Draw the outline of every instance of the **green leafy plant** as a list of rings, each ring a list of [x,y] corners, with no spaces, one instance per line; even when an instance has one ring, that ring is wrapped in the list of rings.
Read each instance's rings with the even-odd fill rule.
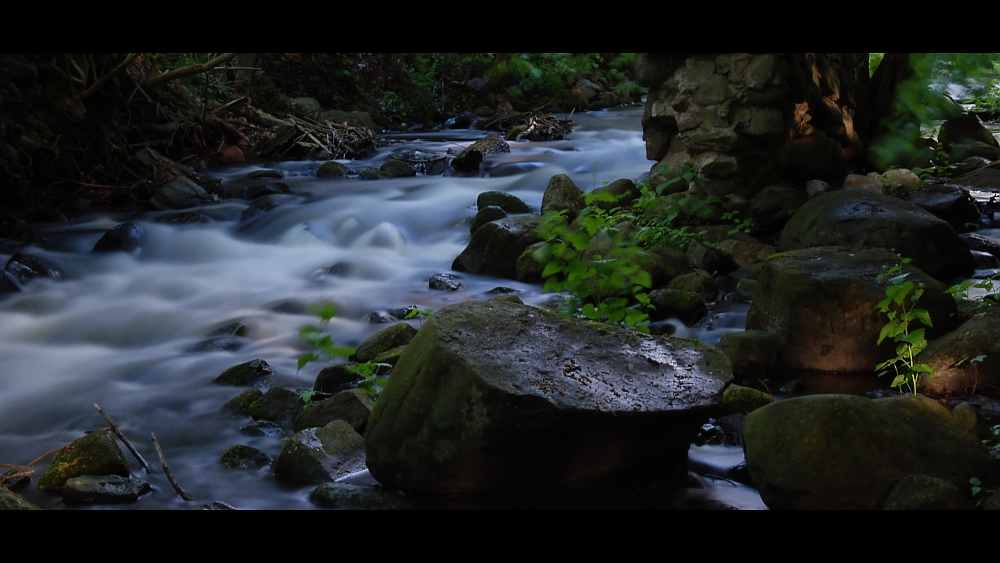
[[[915,356],[927,346],[924,328],[912,328],[915,324],[920,323],[929,327],[933,326],[928,310],[915,307],[924,290],[916,287],[912,280],[905,279],[910,275],[902,271],[903,265],[912,261],[908,258],[900,258],[899,262],[877,278],[881,282],[888,282],[885,293],[886,297],[875,305],[876,310],[887,315],[888,321],[880,332],[877,344],[881,344],[886,338],[890,338],[896,343],[895,356],[877,365],[875,369],[880,377],[890,373],[895,375],[890,387],[908,386],[913,394],[916,394],[920,378],[925,376],[933,378],[933,370],[928,364],[916,362]]]
[[[646,290],[652,286],[651,275],[639,266],[641,248],[622,241],[607,212],[594,205],[600,197],[606,198],[608,194],[587,194],[587,206],[571,226],[566,219],[566,211],[546,214],[537,230],[547,243],[535,252],[535,258],[545,265],[542,276],[545,280],[544,291],[568,292],[558,309],[560,313],[618,324],[648,333],[647,311],[651,306]],[[605,257],[599,254],[587,255],[593,238],[600,232],[611,241],[614,257]]]
[[[304,366],[313,361],[319,360],[326,356],[332,359],[339,357],[348,358],[356,352],[354,348],[335,345],[330,334],[324,332],[323,329],[336,314],[336,303],[324,300],[309,306],[308,310],[314,312],[320,320],[320,327],[308,325],[301,328],[299,334],[299,339],[311,345],[315,350],[303,354],[299,357],[297,367],[300,371]],[[386,368],[392,368],[390,364],[378,363],[372,361],[345,366],[349,372],[359,377],[360,381],[356,386],[374,399],[377,397],[379,388],[387,376],[379,373]],[[299,396],[308,406],[315,393],[315,391],[305,391]]]

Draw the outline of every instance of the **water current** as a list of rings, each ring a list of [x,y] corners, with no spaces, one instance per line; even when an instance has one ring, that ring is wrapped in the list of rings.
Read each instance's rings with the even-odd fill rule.
[[[339,311],[327,328],[338,345],[353,346],[386,326],[368,322],[373,313],[414,305],[436,309],[463,300],[488,298],[488,291],[499,286],[517,289],[526,303],[539,305],[552,298],[538,286],[505,279],[456,273],[464,287],[455,293],[429,290],[428,277],[450,270],[451,262],[467,245],[477,194],[489,190],[506,190],[538,209],[547,182],[554,174],[567,174],[585,190],[619,178],[639,178],[649,170],[640,125],[641,108],[572,115],[577,126],[567,141],[511,143],[511,153],[487,158],[484,178],[422,176],[372,181],[315,178],[318,161],[262,162],[201,171],[232,189],[250,172],[266,168],[281,170],[292,193],[275,197],[280,205],[245,222],[239,219],[249,200],[230,199],[198,209],[210,222],[179,224],[166,221],[178,212],[83,216],[66,223],[34,226],[46,239],[19,250],[43,258],[62,269],[61,279],[36,281],[0,300],[0,463],[24,463],[106,424],[90,403],[97,403],[118,422],[159,475],[138,474],[152,483],[155,490],[137,502],[113,507],[158,509],[191,507],[171,490],[159,470],[149,435],[155,433],[181,486],[198,499],[220,500],[242,509],[314,509],[307,497],[314,487],[289,484],[276,479],[270,469],[229,471],[220,465],[219,456],[233,444],[250,444],[276,457],[284,443],[273,437],[248,437],[238,430],[248,422],[219,411],[240,389],[210,383],[227,367],[261,357],[275,370],[268,384],[308,390],[322,366],[318,361],[297,372],[296,360],[306,350],[296,337],[300,328],[316,320],[305,307],[324,298],[336,302]],[[409,151],[438,152],[462,148],[483,135],[484,131],[450,130],[445,132],[396,135],[368,161],[341,161],[352,167],[378,167],[392,154]],[[125,220],[139,223],[145,232],[141,249],[130,253],[93,254],[89,251],[106,230]],[[247,326],[237,350],[187,351],[235,320]],[[742,313],[710,330],[689,333],[713,344],[727,331],[742,329]],[[43,508],[65,508],[59,497],[40,492],[33,486],[21,493]],[[748,508],[762,508],[756,492],[744,489],[729,502]],[[340,263],[340,276],[326,270]],[[50,457],[32,468],[43,471]],[[0,256],[5,263],[14,250]]]

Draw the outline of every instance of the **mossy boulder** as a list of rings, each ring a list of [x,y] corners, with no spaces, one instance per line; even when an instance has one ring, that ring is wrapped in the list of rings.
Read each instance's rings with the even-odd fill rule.
[[[732,364],[734,376],[740,381],[753,381],[757,379],[767,379],[778,364],[778,356],[782,346],[781,339],[776,335],[769,332],[757,330],[747,330],[738,332],[731,332],[723,335],[718,345],[719,349],[728,357]]]
[[[896,397],[873,400],[851,395],[811,395],[776,402],[753,411],[747,417],[744,428],[744,443],[748,469],[763,501],[773,509],[877,509],[882,507],[894,486],[909,474],[922,474],[944,480],[971,497],[969,478],[978,477],[987,489],[1000,486],[1000,470],[979,439],[955,422],[947,409],[932,399],[922,396]]]
[[[679,289],[665,288],[649,292],[650,303],[655,307],[651,313],[652,320],[662,320],[670,318],[678,318],[687,325],[691,325],[707,313],[707,308],[703,299],[698,293]]]
[[[895,346],[890,338],[877,345],[880,331],[889,320],[874,308],[885,296],[886,288],[876,278],[898,263],[898,257],[885,249],[848,250],[840,247],[820,247],[778,254],[765,262],[759,275],[753,301],[747,315],[746,329],[770,332],[782,341],[779,363],[786,367],[834,372],[873,372],[876,365],[894,356]],[[955,326],[957,308],[953,298],[943,292],[946,286],[909,264],[905,264],[902,271],[924,292],[918,304],[928,312],[935,326],[926,329],[928,338],[938,337]]]
[[[660,477],[679,484],[685,480],[689,443],[705,415],[718,406],[724,386],[731,380],[729,362],[717,349],[692,340],[645,335],[606,325],[562,316],[522,304],[496,300],[460,303],[438,310],[411,341],[375,405],[365,435],[368,468],[381,484],[415,493],[444,494],[480,493],[581,485],[624,472],[654,467]]]
[[[216,377],[213,381],[214,384],[225,385],[236,385],[238,386],[247,385],[254,380],[271,374],[272,370],[265,360],[255,359],[229,368]]]
[[[883,510],[972,510],[976,507],[963,493],[958,487],[946,480],[921,474],[911,474],[901,479],[892,489],[886,501],[882,506]]]
[[[92,432],[73,441],[68,448],[58,452],[50,465],[38,480],[38,487],[43,490],[58,491],[69,478],[85,475],[118,475],[124,477],[129,477],[129,466],[111,431],[102,430]]]
[[[302,408],[303,403],[298,394],[284,388],[272,387],[257,400],[250,404],[249,413],[254,420],[267,420],[285,426],[289,426]]]
[[[748,387],[733,384],[727,387],[723,394],[723,399],[720,408],[720,412],[724,415],[739,413],[747,414],[759,408],[774,402],[774,398],[769,394],[759,390]]]
[[[332,161],[327,161],[320,165],[315,175],[319,178],[326,178],[330,177],[337,178],[346,177],[350,171],[348,167],[340,163]]]

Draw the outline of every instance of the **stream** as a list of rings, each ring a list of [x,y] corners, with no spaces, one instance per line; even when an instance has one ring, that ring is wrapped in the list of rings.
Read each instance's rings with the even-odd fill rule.
[[[307,349],[296,339],[301,326],[317,323],[306,306],[324,299],[333,300],[339,309],[327,328],[337,345],[354,346],[388,325],[368,322],[372,315],[414,304],[435,309],[464,300],[486,298],[495,287],[514,288],[527,304],[540,305],[553,299],[537,285],[454,272],[464,287],[455,293],[429,290],[428,277],[446,272],[467,243],[477,195],[490,189],[513,193],[537,209],[549,180],[554,174],[568,174],[584,191],[619,178],[639,178],[649,171],[640,124],[641,108],[572,115],[577,125],[568,141],[511,143],[511,153],[487,157],[486,177],[472,179],[430,176],[372,181],[315,178],[318,161],[248,163],[201,171],[232,189],[249,173],[264,168],[282,170],[292,193],[273,197],[280,205],[251,219],[239,220],[249,201],[229,199],[197,210],[211,220],[201,223],[169,222],[182,212],[81,216],[68,223],[35,225],[45,241],[17,250],[41,257],[62,269],[61,279],[36,281],[0,301],[0,463],[24,464],[106,424],[90,403],[97,403],[116,420],[157,472],[147,476],[130,457],[133,473],[153,484],[154,492],[131,504],[73,507],[31,485],[19,493],[43,508],[179,509],[197,504],[181,500],[165,481],[149,436],[154,432],[181,487],[201,501],[219,500],[241,509],[315,509],[308,497],[314,486],[277,481],[269,467],[258,470],[227,470],[218,459],[232,444],[250,444],[276,457],[284,443],[275,437],[248,437],[238,429],[249,422],[219,410],[242,389],[210,383],[226,368],[260,357],[275,370],[268,384],[309,390],[323,362],[315,362],[296,372],[297,358]],[[341,161],[350,167],[379,167],[392,153],[459,151],[486,132],[450,129],[441,133],[398,134],[369,161]],[[90,250],[106,230],[125,220],[140,223],[145,233],[141,249],[130,253],[91,254]],[[703,493],[741,508],[765,508],[753,489],[706,477]],[[682,329],[683,334],[716,344],[723,333],[743,329],[746,307],[719,315],[711,330]],[[742,460],[740,448],[692,448],[696,466],[709,473]],[[244,323],[246,336],[230,338],[233,350],[190,351],[232,322]],[[52,457],[33,465],[35,481]],[[5,248],[0,256],[5,263],[15,250]]]

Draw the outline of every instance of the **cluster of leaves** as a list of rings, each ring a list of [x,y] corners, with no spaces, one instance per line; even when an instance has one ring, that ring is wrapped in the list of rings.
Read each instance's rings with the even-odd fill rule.
[[[563,314],[583,316],[592,320],[602,320],[648,333],[648,315],[645,311],[651,307],[647,291],[652,285],[651,275],[639,266],[641,249],[637,246],[621,239],[619,232],[612,227],[616,221],[605,211],[594,204],[606,197],[588,194],[586,207],[572,224],[568,222],[565,210],[557,213],[546,213],[537,231],[547,243],[535,252],[535,258],[546,265],[541,276],[545,279],[544,291],[566,292],[570,295],[561,302],[558,311]],[[610,239],[614,248],[614,257],[605,257],[599,254],[587,256],[593,237],[601,232]]]
[[[313,312],[320,320],[320,326],[307,325],[301,328],[299,334],[299,339],[310,345],[315,350],[301,354],[298,360],[297,369],[300,370],[310,362],[323,359],[324,356],[332,360],[339,357],[347,358],[355,353],[355,348],[339,346],[334,343],[330,334],[322,330],[336,314],[336,304],[327,300],[310,305],[308,310]],[[377,397],[379,388],[384,381],[384,376],[379,376],[379,371],[390,366],[386,364],[368,361],[347,366],[347,370],[357,376],[360,380],[356,387],[362,390],[374,399]],[[299,397],[308,405],[315,394],[313,391],[305,391]]]
[[[692,169],[684,169],[652,190],[647,180],[637,185],[640,195],[629,205],[604,209],[619,202],[615,196],[602,192],[585,194],[585,207],[571,224],[565,211],[545,214],[537,231],[546,243],[534,253],[535,259],[543,264],[544,291],[567,292],[558,309],[560,313],[618,324],[648,333],[648,312],[652,308],[647,291],[652,287],[651,274],[643,269],[649,246],[669,246],[684,250],[706,232],[695,228],[704,224],[721,202],[720,198],[704,197],[688,192],[677,198],[662,197],[664,190],[679,182],[699,184],[705,182]],[[748,231],[752,226],[752,220],[739,220],[736,210],[722,214],[722,220],[734,223],[733,231]],[[592,248],[596,243],[606,250],[604,254],[595,253]]]
[[[915,167],[910,170],[924,181],[930,180],[935,178],[948,177],[952,174],[956,167],[956,164],[949,153],[945,150],[941,149],[936,152],[932,162],[931,166],[925,168],[921,167]]]
[[[913,328],[918,322],[928,327],[934,327],[928,311],[916,307],[917,302],[924,292],[923,288],[917,288],[912,280],[905,279],[910,275],[902,271],[903,265],[912,261],[908,258],[901,258],[898,263],[876,278],[880,281],[888,283],[884,299],[878,302],[875,307],[880,312],[886,314],[888,321],[880,332],[877,344],[881,344],[886,338],[890,338],[896,343],[895,356],[877,365],[875,369],[880,377],[890,373],[895,375],[890,387],[909,386],[912,393],[916,394],[919,379],[924,376],[933,378],[933,370],[928,364],[916,362],[915,358],[927,345],[924,328]]]
[[[994,283],[1000,278],[1000,274],[995,274],[985,279],[977,280],[973,279],[964,281],[945,290],[945,293],[952,295],[958,302],[960,308],[972,308],[968,313],[975,314],[981,312],[996,303],[996,295],[990,295],[995,287]],[[974,288],[982,290],[987,294],[976,298],[970,298],[969,291]]]

